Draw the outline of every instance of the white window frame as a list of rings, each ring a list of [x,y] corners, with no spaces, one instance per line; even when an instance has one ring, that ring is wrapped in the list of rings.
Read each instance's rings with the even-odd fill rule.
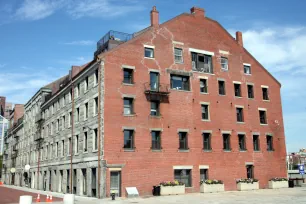
[[[221,57],[220,62],[221,66],[221,70],[226,71],[230,70],[229,69],[228,60],[229,59],[225,57]],[[226,63],[222,63],[222,60],[226,60]],[[224,67],[221,65],[226,65],[226,68],[222,68]]]
[[[174,59],[175,63],[180,64],[182,64],[184,62],[183,57],[183,48],[175,47],[174,48]],[[180,55],[176,54],[176,50],[180,50],[181,52],[181,54]],[[176,57],[180,57],[181,59],[179,62],[178,60],[177,62]]]

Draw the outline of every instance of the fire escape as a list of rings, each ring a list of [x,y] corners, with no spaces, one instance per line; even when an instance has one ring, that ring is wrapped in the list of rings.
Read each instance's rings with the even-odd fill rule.
[[[144,84],[144,92],[148,101],[158,101],[162,103],[169,103],[169,93],[170,93],[169,89],[169,85],[167,84],[161,84],[157,82],[156,83],[148,82]]]

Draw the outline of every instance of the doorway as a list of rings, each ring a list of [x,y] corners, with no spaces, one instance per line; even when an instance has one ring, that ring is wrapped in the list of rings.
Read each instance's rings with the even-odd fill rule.
[[[116,197],[121,197],[121,172],[119,171],[111,171],[110,174],[110,194],[115,193]]]

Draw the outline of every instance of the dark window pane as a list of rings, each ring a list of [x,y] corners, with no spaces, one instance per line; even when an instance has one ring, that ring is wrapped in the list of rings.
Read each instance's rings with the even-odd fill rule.
[[[145,57],[152,58],[154,58],[154,49],[153,48],[149,48],[145,47]]]
[[[244,65],[244,73],[249,74],[251,74],[251,67],[247,65]]]
[[[206,79],[201,79],[200,82],[200,92],[203,93],[207,93],[208,92],[207,81]]]
[[[230,145],[230,135],[228,134],[223,134],[223,149],[226,150],[231,150]]]
[[[260,123],[263,124],[267,124],[266,117],[266,112],[265,111],[261,111],[260,109],[259,113],[260,119]]]
[[[153,131],[151,132],[152,140],[152,149],[159,149],[157,150],[161,149],[161,142],[160,135],[160,131]]]
[[[253,179],[254,177],[253,169],[253,165],[248,165],[246,166],[247,174],[247,178],[249,178]]]
[[[207,73],[213,73],[212,58],[213,57],[209,55],[205,55],[192,52],[192,69],[195,71]]]
[[[150,72],[150,85],[151,91],[158,91],[159,89],[159,74],[155,72]]]
[[[239,143],[239,150],[243,150],[241,151],[246,150],[245,139],[245,135],[238,135]]]
[[[171,88],[174,89],[181,90],[185,90],[189,91],[190,90],[189,87],[189,76],[183,76],[175,75],[171,75]]]
[[[159,102],[155,101],[152,101],[151,104],[151,108],[150,115],[155,116],[159,116]]]
[[[209,114],[208,105],[201,105],[202,111],[202,119],[205,120],[209,120]]]
[[[267,144],[267,150],[269,151],[273,151],[274,150],[273,147],[273,137],[271,136],[266,136]]]
[[[269,100],[268,92],[268,88],[262,88],[263,100]]]
[[[248,98],[254,98],[253,86],[251,85],[247,85],[248,91]]]
[[[185,150],[188,149],[188,145],[187,134],[186,132],[179,132],[179,149]]]
[[[209,179],[208,178],[208,169],[200,169],[200,181],[205,180]]]
[[[241,85],[239,84],[234,84],[235,96],[237,97],[241,97]]]
[[[124,78],[123,83],[132,84],[133,82],[133,70],[131,69],[125,69],[123,70],[124,74]]]
[[[128,149],[132,149],[134,148],[133,145],[133,130],[124,130],[124,148]]]
[[[243,114],[243,108],[236,108],[237,120],[237,122],[243,122],[244,121]]]
[[[187,169],[184,169],[180,170],[174,170],[174,176],[175,180],[176,180],[185,184],[185,187],[190,187],[192,186],[191,179],[191,171],[190,169],[186,170]]]
[[[259,143],[259,136],[257,135],[253,135],[253,145],[254,151],[259,151],[260,150]]]
[[[218,81],[219,89],[219,94],[221,95],[225,95],[225,82],[223,81]]]
[[[210,133],[203,133],[203,149],[206,150],[211,150],[211,138]]]

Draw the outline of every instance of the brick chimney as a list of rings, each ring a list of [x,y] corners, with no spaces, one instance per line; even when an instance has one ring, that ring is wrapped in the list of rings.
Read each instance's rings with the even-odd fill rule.
[[[151,11],[151,26],[158,26],[159,24],[159,13],[156,9],[156,5],[155,7],[154,5]]]
[[[243,46],[243,43],[242,32],[238,31],[236,33],[236,39],[237,43],[241,46]]]
[[[193,7],[190,9],[192,15],[193,14],[195,16],[200,16],[205,17],[205,10],[203,8]]]

